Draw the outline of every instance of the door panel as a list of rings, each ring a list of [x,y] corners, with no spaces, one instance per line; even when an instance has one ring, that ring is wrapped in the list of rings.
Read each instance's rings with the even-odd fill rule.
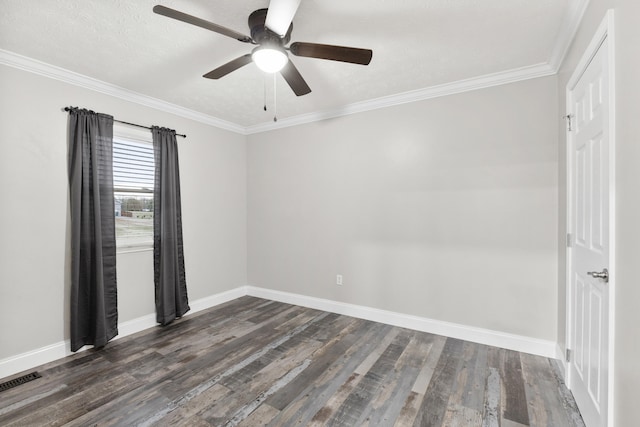
[[[608,91],[607,44],[605,40],[569,94],[568,104],[575,119],[575,126],[570,136],[571,176],[570,182],[571,200],[570,231],[575,237],[571,253],[571,268],[569,288],[571,293],[570,344],[575,357],[569,366],[569,384],[587,427],[605,426],[607,417],[608,337],[608,285],[604,279],[591,277],[588,272],[599,272],[610,268],[609,251],[609,190]]]

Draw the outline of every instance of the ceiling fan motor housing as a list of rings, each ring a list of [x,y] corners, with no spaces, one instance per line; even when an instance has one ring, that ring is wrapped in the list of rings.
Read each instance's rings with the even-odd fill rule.
[[[282,38],[277,34],[266,28],[265,23],[268,9],[264,8],[265,9],[259,9],[253,12],[249,16],[248,21],[251,37],[256,44],[274,44],[278,46],[285,46],[290,40],[293,25],[290,24],[286,34]]]

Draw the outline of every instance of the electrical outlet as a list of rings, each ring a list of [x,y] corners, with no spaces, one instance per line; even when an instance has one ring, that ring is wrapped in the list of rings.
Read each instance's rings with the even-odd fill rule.
[[[336,277],[336,284],[339,285],[343,285],[343,276],[339,274]]]

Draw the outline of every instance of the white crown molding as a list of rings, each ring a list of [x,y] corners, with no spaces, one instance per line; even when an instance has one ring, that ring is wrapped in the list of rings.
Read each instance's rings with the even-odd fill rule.
[[[589,0],[571,0],[566,11],[553,49],[548,63],[551,68],[557,73],[572,43],[589,4]]]
[[[163,111],[185,118],[216,127],[238,133],[245,134],[245,128],[239,125],[192,110],[155,98],[145,95],[105,82],[59,67],[5,50],[0,49],[0,64],[9,66],[77,86],[112,96],[131,102]]]
[[[430,333],[468,341],[551,358],[558,358],[557,347],[555,342],[486,329],[437,320],[379,309],[285,292],[251,286],[246,286],[247,295],[306,307],[359,318],[391,325]]]
[[[461,93],[556,74],[574,38],[590,0],[571,0],[562,22],[561,27],[548,63],[544,63],[453,82],[398,94],[350,104],[334,109],[304,114],[282,119],[277,122],[260,124],[246,127],[145,95],[21,55],[0,49],[0,64],[6,65],[102,93],[219,128],[245,135],[254,134],[348,115],[393,106]]]
[[[552,69],[547,63],[534,65],[467,79],[374,99],[351,104],[335,109],[305,114],[277,120],[279,122],[261,124],[245,128],[246,134],[253,134],[308,123],[344,116],[357,113],[430,99],[516,82],[555,74],[556,70]]]
[[[330,110],[300,115],[279,120],[277,123],[267,123],[246,127],[145,95],[34,59],[5,50],[0,49],[0,63],[12,67],[112,96],[209,125],[241,134],[247,135],[334,118],[367,111],[465,92],[551,75],[555,72],[548,64],[540,64],[472,78],[360,102]]]
[[[351,104],[335,109],[305,114],[279,120],[277,123],[269,123],[246,127],[233,123],[135,92],[52,65],[8,51],[0,49],[0,63],[9,66],[112,96],[219,128],[246,135],[339,117],[357,113],[439,97],[551,75],[556,72],[547,64],[540,64],[463,80]]]

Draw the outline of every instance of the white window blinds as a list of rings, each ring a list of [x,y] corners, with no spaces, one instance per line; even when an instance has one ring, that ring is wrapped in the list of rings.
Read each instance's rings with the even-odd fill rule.
[[[119,192],[152,193],[154,184],[154,156],[152,144],[145,142],[141,142],[114,138],[113,145],[113,163],[114,191]]]

